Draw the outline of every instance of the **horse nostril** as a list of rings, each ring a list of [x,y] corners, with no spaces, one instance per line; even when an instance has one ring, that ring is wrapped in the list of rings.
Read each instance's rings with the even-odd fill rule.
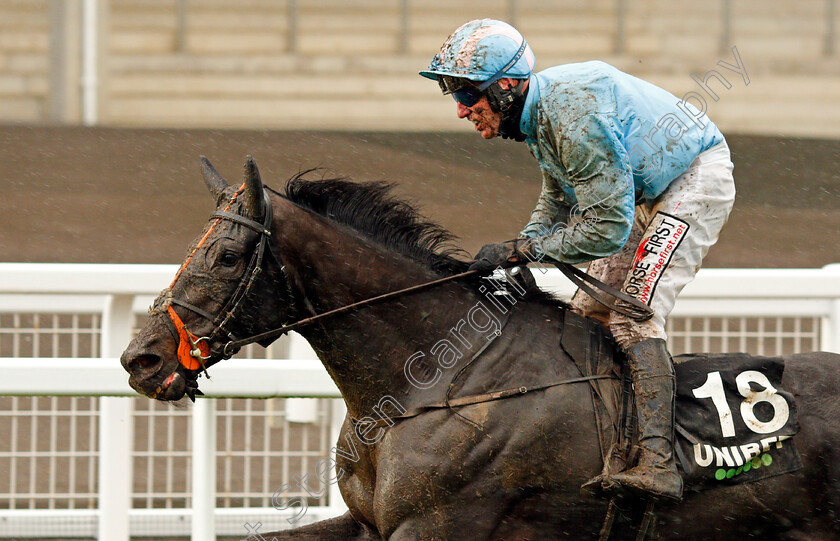
[[[137,370],[145,371],[150,369],[156,366],[161,362],[161,358],[155,355],[146,354],[144,355],[140,355],[136,357],[131,361],[130,366],[132,371]]]

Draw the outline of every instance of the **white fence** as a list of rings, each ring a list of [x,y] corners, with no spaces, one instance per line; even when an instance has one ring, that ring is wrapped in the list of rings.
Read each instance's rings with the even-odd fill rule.
[[[112,541],[145,536],[181,536],[203,541],[224,535],[243,537],[259,521],[267,529],[284,527],[292,513],[273,508],[294,496],[307,498],[311,506],[299,524],[342,513],[344,508],[335,486],[309,486],[309,493],[294,488],[292,481],[314,470],[311,466],[333,446],[344,411],[336,389],[304,341],[297,336],[279,341],[265,352],[250,348],[243,353],[250,358],[229,360],[213,369],[213,380],[202,382],[202,389],[211,399],[200,399],[192,409],[177,409],[134,396],[118,358],[154,296],[169,283],[177,268],[165,265],[0,264],[0,539],[34,537],[89,538]],[[817,270],[706,269],[683,291],[668,326],[671,351],[748,351],[759,354],[777,354],[820,349],[840,352],[840,264]],[[565,297],[573,290],[559,273],[534,271],[539,283]],[[310,400],[261,400],[248,397],[306,397]],[[274,493],[286,485],[279,500]]]

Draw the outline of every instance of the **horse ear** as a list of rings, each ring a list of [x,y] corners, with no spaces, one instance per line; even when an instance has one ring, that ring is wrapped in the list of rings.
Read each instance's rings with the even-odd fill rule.
[[[257,165],[253,157],[250,155],[246,156],[244,179],[245,185],[245,191],[243,195],[243,201],[246,213],[253,217],[258,217],[262,215],[263,189],[263,185]]]
[[[218,204],[225,195],[225,191],[229,186],[227,182],[215,169],[207,158],[203,154],[200,158],[201,170],[205,183]]]

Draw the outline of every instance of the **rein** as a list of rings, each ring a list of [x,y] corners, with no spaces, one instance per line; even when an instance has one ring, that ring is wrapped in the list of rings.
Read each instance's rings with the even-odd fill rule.
[[[650,307],[639,300],[599,280],[570,264],[555,262],[555,266],[574,284],[600,304],[611,310],[626,316],[636,321],[642,322],[651,319],[655,313]],[[612,302],[588,284],[600,290],[620,302],[621,304]]]
[[[268,339],[272,339],[297,329],[314,323],[332,316],[400,296],[436,286],[451,281],[476,274],[479,270],[472,270],[402,289],[366,299],[306,318],[290,324],[243,339],[227,342],[223,348],[223,353],[229,357],[234,354],[236,349],[246,345]]]
[[[170,291],[199,248],[203,245],[217,225],[224,219],[244,226],[260,234],[259,241],[249,264],[236,290],[219,314],[215,316],[183,300],[172,298],[166,312],[173,336],[178,340],[177,358],[180,364],[190,371],[204,370],[221,361],[231,357],[243,346],[276,338],[289,332],[346,312],[477,274],[482,271],[471,270],[369,298],[322,313],[311,316],[266,332],[239,339],[226,327],[231,320],[235,320],[243,300],[248,296],[262,271],[262,263],[268,246],[284,277],[291,305],[295,304],[291,280],[281,260],[274,252],[270,245],[273,212],[270,200],[264,188],[262,202],[264,215],[261,223],[231,212],[231,208],[247,186],[244,182],[223,210],[214,212],[211,216],[216,219],[183,263],[170,285]],[[627,315],[640,321],[651,318],[652,312],[648,307],[569,265],[557,265],[571,281],[611,309]],[[211,321],[214,328],[208,336],[199,337],[189,331],[171,304],[179,305]],[[481,396],[481,401],[494,400],[566,383],[585,381],[593,378],[583,378],[531,388],[517,388]],[[606,302],[584,282],[591,284],[613,297],[632,305],[629,312],[612,303]],[[211,344],[216,341],[222,332],[229,339],[222,346],[220,351],[211,350]],[[424,408],[449,407],[453,405],[467,405],[458,402],[466,399],[457,399],[450,402],[447,394],[447,402],[441,405],[431,405]]]

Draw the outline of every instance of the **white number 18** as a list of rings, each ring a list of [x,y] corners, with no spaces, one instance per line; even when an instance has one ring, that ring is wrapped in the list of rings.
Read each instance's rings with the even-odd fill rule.
[[[740,373],[736,378],[736,384],[739,392],[744,398],[740,407],[740,414],[747,427],[754,432],[761,434],[767,434],[777,431],[785,425],[789,418],[789,407],[786,400],[778,394],[766,376],[761,372],[749,370]],[[716,371],[708,374],[706,382],[702,386],[692,390],[693,395],[697,398],[711,398],[718,413],[723,437],[735,437],[735,427],[731,411],[726,400],[721,375]],[[754,406],[761,402],[768,402],[773,408],[773,417],[767,421],[760,421],[754,414]],[[754,391],[750,386],[750,381],[763,387],[762,391]]]

